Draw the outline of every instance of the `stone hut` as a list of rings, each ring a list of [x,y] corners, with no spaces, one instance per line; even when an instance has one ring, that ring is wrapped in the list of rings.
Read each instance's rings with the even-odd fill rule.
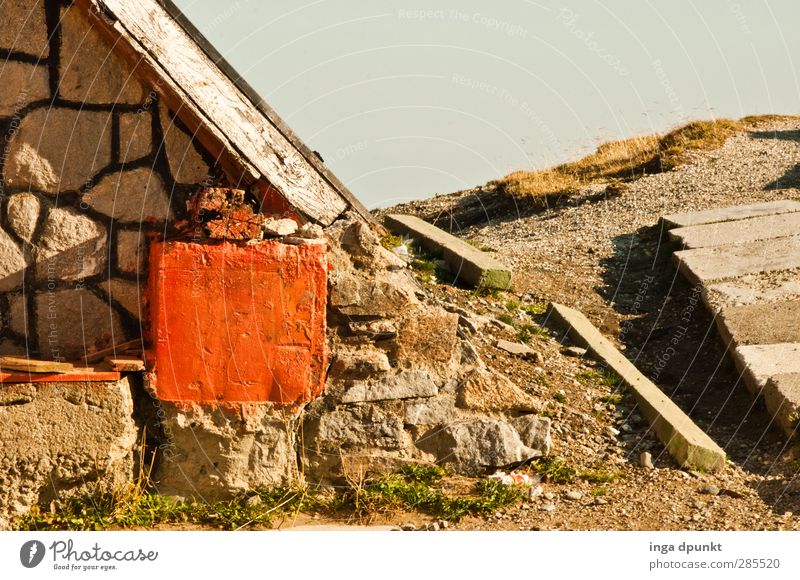
[[[538,403],[501,376],[487,370],[459,327],[459,314],[439,307],[408,271],[405,262],[379,243],[383,228],[168,0],[5,0],[0,38],[0,130],[4,136],[0,161],[0,331],[0,381],[0,521],[43,501],[132,480],[136,463],[155,454],[154,483],[159,492],[187,496],[223,496],[296,480],[331,481],[347,476],[347,470],[387,470],[409,461],[446,463],[468,474],[548,452],[549,422],[534,415]],[[72,365],[45,373],[7,356]]]

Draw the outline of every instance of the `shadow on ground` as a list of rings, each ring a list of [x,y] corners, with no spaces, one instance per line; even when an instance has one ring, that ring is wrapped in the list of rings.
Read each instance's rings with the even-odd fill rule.
[[[713,317],[705,308],[699,288],[691,286],[676,270],[672,263],[672,254],[677,248],[663,237],[659,227],[649,227],[615,239],[616,252],[602,263],[604,286],[596,289],[623,318],[618,337],[625,346],[626,356],[668,395],[725,450],[731,460],[745,470],[762,475],[783,476],[760,485],[755,489],[778,514],[787,511],[800,512],[800,486],[793,481],[799,463],[792,461],[792,445],[778,429],[774,427],[762,401],[749,393],[718,335]]]

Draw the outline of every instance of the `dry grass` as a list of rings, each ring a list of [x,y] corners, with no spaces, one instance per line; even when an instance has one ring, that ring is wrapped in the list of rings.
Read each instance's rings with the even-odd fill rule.
[[[599,146],[595,153],[576,161],[537,171],[517,171],[489,184],[504,193],[516,197],[531,198],[544,206],[557,199],[574,194],[587,185],[600,183],[617,184],[637,179],[645,175],[667,171],[687,162],[692,152],[718,148],[734,133],[748,129],[757,124],[782,121],[798,118],[776,115],[746,117],[738,121],[726,119],[692,122],[660,136],[654,135],[609,142]]]

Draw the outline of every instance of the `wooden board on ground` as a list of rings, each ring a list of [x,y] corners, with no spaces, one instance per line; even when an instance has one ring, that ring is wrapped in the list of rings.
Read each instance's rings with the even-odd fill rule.
[[[6,356],[0,356],[0,371],[5,372],[14,371],[19,372],[43,374],[66,373],[70,372],[74,370],[74,365],[70,363],[50,361],[35,360],[22,357]]]
[[[113,371],[124,372],[132,372],[143,371],[146,369],[144,360],[140,358],[127,356],[107,356],[104,360],[108,363]]]

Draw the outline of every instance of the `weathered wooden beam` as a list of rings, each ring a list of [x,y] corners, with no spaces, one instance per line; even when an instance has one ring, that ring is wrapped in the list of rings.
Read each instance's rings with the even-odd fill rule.
[[[116,37],[116,45],[136,65],[155,77],[153,87],[213,154],[232,156],[242,168],[245,181],[251,183],[263,176],[293,206],[308,217],[327,226],[351,205],[358,210],[364,207],[349,200],[329,182],[313,161],[286,136],[286,126],[277,127],[209,57],[183,27],[155,0],[139,0],[135,2],[120,0],[80,0],[79,4],[85,7],[109,36]]]

